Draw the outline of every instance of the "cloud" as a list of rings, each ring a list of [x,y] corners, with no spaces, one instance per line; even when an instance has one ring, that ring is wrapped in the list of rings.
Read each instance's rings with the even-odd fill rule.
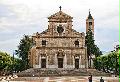
[[[117,45],[119,40],[119,30],[117,29],[112,28],[108,30],[109,29],[105,29],[101,28],[102,29],[95,30],[95,38],[96,42],[95,40],[96,44],[100,47],[101,50],[102,48],[102,51],[112,51],[114,49],[115,45]],[[115,44],[115,43],[116,43],[117,44]]]
[[[88,9],[91,9],[91,13],[95,20],[95,35],[96,43],[100,48],[103,51],[108,51],[112,50],[114,46],[112,45],[117,41],[118,41],[119,36],[118,32],[119,34],[119,0],[11,0],[0,0],[0,47],[1,45],[0,49],[9,53],[13,52],[11,51],[17,48],[16,46],[18,45],[21,38],[24,34],[28,34],[31,35],[36,32],[41,32],[46,29],[47,29],[48,23],[47,17],[59,11],[59,7],[61,4],[62,8],[62,12],[63,11],[73,17],[73,28],[80,32],[85,32],[86,28],[86,19],[88,15]]]

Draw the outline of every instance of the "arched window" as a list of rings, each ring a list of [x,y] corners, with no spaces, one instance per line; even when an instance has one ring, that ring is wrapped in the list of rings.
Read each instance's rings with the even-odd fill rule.
[[[79,41],[77,40],[74,42],[75,46],[75,47],[79,47]]]
[[[46,40],[42,40],[42,46],[46,46]]]
[[[92,22],[89,22],[89,26],[92,25]]]

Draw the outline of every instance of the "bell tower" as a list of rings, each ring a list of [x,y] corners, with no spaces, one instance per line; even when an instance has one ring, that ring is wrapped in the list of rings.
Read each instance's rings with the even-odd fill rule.
[[[94,20],[90,12],[90,11],[89,9],[89,14],[86,20],[86,34],[90,28],[91,32],[92,30],[93,36],[94,34]]]

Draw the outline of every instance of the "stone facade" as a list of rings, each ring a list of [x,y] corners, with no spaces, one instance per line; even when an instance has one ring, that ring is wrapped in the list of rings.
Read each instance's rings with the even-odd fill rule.
[[[43,33],[38,33],[38,32],[34,34],[33,35],[32,37],[35,43],[35,44],[31,49],[29,53],[29,55],[30,65],[34,68],[86,68],[88,67],[87,56],[86,52],[87,48],[85,46],[85,34],[84,32],[80,33],[73,29],[72,20],[74,18],[66,14],[62,11],[60,9],[60,11],[54,14],[49,17],[48,18],[49,22],[48,20],[49,26],[48,24],[48,29],[42,32]]]

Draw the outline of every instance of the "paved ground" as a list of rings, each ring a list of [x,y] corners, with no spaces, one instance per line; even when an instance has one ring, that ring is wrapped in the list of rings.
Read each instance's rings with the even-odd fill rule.
[[[81,76],[75,76],[71,77],[67,76],[62,76],[64,77],[17,77],[9,79],[8,78],[2,79],[1,80],[1,82],[18,82],[16,81],[23,82],[88,82],[88,77],[86,76],[87,77]],[[119,82],[119,78],[115,77],[104,77],[102,78],[106,81],[104,82]],[[93,77],[93,82],[99,82],[100,77]],[[1,78],[2,78],[4,77],[0,77]]]

